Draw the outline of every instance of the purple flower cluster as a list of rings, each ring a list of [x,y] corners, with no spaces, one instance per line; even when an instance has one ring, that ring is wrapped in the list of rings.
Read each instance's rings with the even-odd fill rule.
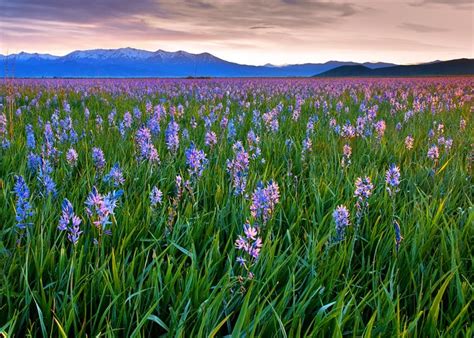
[[[206,146],[213,147],[217,142],[217,137],[215,132],[211,131],[207,131],[205,135],[205,144]]]
[[[410,135],[408,135],[405,139],[404,144],[405,142],[405,146],[407,150],[411,150],[413,147],[414,142],[414,138]]]
[[[377,121],[374,126],[375,129],[377,134],[377,138],[380,140],[384,135],[386,128],[386,124],[384,120],[379,120],[381,121]]]
[[[112,182],[112,183],[115,187],[119,187],[125,183],[125,180],[123,176],[123,173],[119,165],[119,163],[115,163],[114,165],[108,174],[104,176],[103,180],[107,183]]]
[[[72,167],[75,167],[77,164],[78,159],[78,155],[77,151],[73,148],[71,148],[67,151],[66,156],[66,160],[68,164]]]
[[[37,177],[42,187],[42,196],[46,196],[50,195],[55,196],[57,192],[56,185],[51,176],[53,169],[50,162],[47,158],[41,158],[40,166],[38,168],[38,175]]]
[[[250,208],[251,214],[255,219],[261,220],[263,224],[267,223],[273,214],[275,207],[279,202],[279,188],[276,182],[270,180],[265,187],[262,182],[259,182],[255,190],[252,195],[252,204]]]
[[[155,186],[154,186],[151,191],[150,194],[149,199],[150,197],[150,203],[152,208],[156,208],[158,205],[162,203],[163,193]]]
[[[401,232],[399,223],[395,220],[394,219],[393,223],[395,235],[396,250],[398,251],[402,240],[403,240],[403,237],[401,236]]]
[[[160,161],[157,149],[155,147],[152,142],[152,139],[150,131],[147,127],[141,127],[136,133],[135,140],[138,146],[139,150],[137,158],[138,158],[138,161],[149,161],[150,163],[154,163],[158,164]]]
[[[312,150],[312,141],[310,137],[308,136],[303,140],[302,147],[302,157],[303,161],[306,157],[306,154],[310,153]]]
[[[63,231],[68,231],[68,236],[67,234],[68,239],[72,244],[76,245],[82,232],[79,227],[81,220],[76,214],[75,216],[74,210],[72,205],[68,199],[64,199],[62,205],[62,213],[59,221],[58,230]]]
[[[342,127],[341,134],[340,132],[341,137],[350,139],[355,137],[356,135],[356,130],[349,121]]]
[[[0,133],[1,145],[3,149],[5,149],[9,148],[10,144],[10,141],[8,140],[7,133],[7,119],[5,114],[0,114]]]
[[[95,186],[94,186],[91,191],[87,198],[85,203],[86,207],[86,214],[90,217],[92,222],[100,232],[99,233],[101,236],[102,231],[106,234],[110,234],[110,231],[105,229],[108,224],[111,224],[110,217],[114,213],[118,200],[123,193],[123,190],[115,191],[111,192],[106,195],[100,194]]]
[[[96,170],[101,171],[103,170],[106,164],[106,161],[102,149],[98,148],[99,147],[94,147],[92,150],[92,159]]]
[[[26,141],[27,147],[30,151],[31,150],[35,149],[36,145],[35,139],[35,135],[33,130],[33,126],[30,124],[29,123],[26,127]]]
[[[16,181],[14,187],[14,191],[16,195],[16,225],[19,229],[23,229],[34,224],[28,221],[31,216],[33,216],[33,210],[29,200],[30,198],[30,192],[28,187],[23,177],[21,176],[15,176]]]
[[[191,143],[190,147],[185,151],[186,159],[186,163],[188,167],[188,170],[191,176],[191,178],[195,179],[201,177],[205,167],[207,166],[208,162],[206,155],[204,151],[200,150],[195,147],[194,143]]]
[[[249,169],[249,154],[245,150],[241,142],[239,140],[233,145],[234,157],[232,160],[227,159],[227,171],[231,176],[232,183],[234,190],[234,194],[237,195],[243,194],[246,188]]]
[[[398,187],[400,183],[400,171],[399,167],[394,164],[392,164],[388,170],[386,172],[385,179],[386,177],[387,190],[391,196],[397,192],[398,192]]]
[[[345,234],[345,230],[350,224],[350,214],[348,209],[343,205],[340,205],[334,210],[332,215],[336,225],[336,241],[339,241],[343,239]]]
[[[370,178],[366,176],[366,177],[362,178],[360,177],[356,179],[355,186],[355,190],[354,195],[357,199],[356,205],[357,211],[356,215],[357,219],[357,225],[359,225],[362,216],[365,210],[368,206],[368,198],[372,195],[373,185],[371,182]]]
[[[432,161],[436,163],[439,158],[439,150],[437,146],[436,145],[432,145],[429,149],[427,153],[427,157],[432,160]]]
[[[258,259],[262,245],[262,239],[258,236],[259,232],[258,227],[251,226],[249,222],[246,222],[243,227],[244,229],[244,236],[239,235],[235,243],[236,250],[240,250],[248,255],[250,260],[251,258],[254,262]],[[247,260],[244,257],[240,256],[236,259],[241,265],[245,265]]]
[[[249,153],[251,153],[251,158],[254,159],[258,158],[261,154],[261,150],[259,146],[260,142],[260,138],[257,136],[253,130],[250,130],[247,135],[247,140],[249,147]]]
[[[278,131],[279,127],[279,123],[278,118],[280,111],[277,109],[279,108],[275,108],[271,110],[265,113],[264,113],[262,117],[265,124],[266,129],[274,133]]]
[[[343,148],[343,156],[341,160],[341,166],[344,168],[348,167],[351,163],[351,159],[352,149],[349,144],[345,144]]]
[[[168,125],[166,130],[165,133],[165,140],[168,150],[172,152],[172,153],[176,153],[179,147],[179,127],[178,123],[173,120],[175,119],[172,119]]]
[[[58,151],[55,146],[55,138],[51,123],[49,121],[45,123],[44,128],[43,136],[44,142],[42,146],[42,152],[46,158],[54,158],[58,155]]]
[[[365,178],[358,177],[355,183],[356,190],[355,188],[354,196],[358,198],[360,200],[366,200],[370,197],[372,193],[373,185],[371,182],[370,178],[366,176]]]

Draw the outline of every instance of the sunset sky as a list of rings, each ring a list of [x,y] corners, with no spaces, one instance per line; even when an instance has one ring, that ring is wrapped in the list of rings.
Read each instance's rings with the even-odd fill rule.
[[[227,60],[246,64],[323,62],[328,60],[357,61],[385,61],[405,64],[465,57],[474,58],[473,34],[474,8],[471,0],[340,1],[284,0],[137,0],[0,0],[0,53],[36,52],[63,55],[78,49],[133,47],[153,51],[159,49],[170,51],[183,50],[190,52],[208,52]]]

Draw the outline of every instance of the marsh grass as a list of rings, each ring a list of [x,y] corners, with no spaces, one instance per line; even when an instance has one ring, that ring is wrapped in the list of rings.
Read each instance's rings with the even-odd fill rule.
[[[76,91],[74,82],[20,83],[16,85],[16,107],[24,106],[41,91],[38,108],[33,106],[14,117],[12,146],[0,152],[0,331],[10,336],[181,336],[194,337],[231,335],[236,337],[365,336],[473,336],[474,224],[472,175],[467,162],[473,139],[470,104],[451,110],[441,110],[435,115],[426,111],[415,116],[399,133],[394,125],[403,119],[402,112],[391,117],[389,101],[379,104],[378,118],[386,119],[387,131],[380,143],[374,138],[351,139],[352,164],[344,171],[339,167],[344,141],[329,128],[329,117],[309,104],[317,96],[333,104],[341,100],[350,110],[336,118],[340,123],[357,118],[358,108],[346,89],[335,93],[313,92],[310,82],[287,80],[288,87],[279,87],[276,82],[259,80],[246,87],[244,80],[233,82],[168,82],[137,92],[136,83],[114,82],[117,87],[108,88],[104,79],[104,89],[78,81]],[[245,292],[240,292],[234,242],[249,214],[250,198],[234,196],[224,162],[233,156],[232,144],[217,124],[213,126],[220,139],[212,150],[204,145],[205,129],[197,111],[203,104],[207,113],[211,107],[229,100],[230,118],[245,112],[243,123],[237,123],[237,139],[245,141],[252,124],[252,110],[259,109],[262,113],[282,102],[286,106],[295,104],[295,95],[310,92],[301,108],[301,119],[295,123],[286,108],[279,116],[281,126],[277,133],[259,132],[263,162],[251,161],[248,186],[249,194],[260,180],[274,179],[280,187],[281,200],[271,221],[263,228],[263,249],[254,270],[255,278],[245,283]],[[74,146],[80,155],[76,169],[69,168],[63,157],[70,144],[56,144],[62,153],[52,176],[58,186],[58,197],[40,198],[36,176],[26,168],[25,124],[33,124],[39,150],[42,132],[37,122],[39,116],[46,121],[65,99],[69,102],[75,130],[87,134]],[[164,133],[169,116],[161,124],[161,134],[153,139],[162,161],[158,167],[136,162],[133,136],[140,123],[135,120],[133,130],[123,139],[116,128],[107,125],[107,115],[115,106],[118,117],[138,106],[145,122],[145,101],[158,104],[166,96],[166,108],[189,101],[179,125],[189,130],[190,140],[183,140],[175,157],[165,148]],[[84,201],[94,184],[102,193],[112,189],[97,177],[91,158],[91,148],[101,146],[107,161],[106,173],[116,161],[120,163],[126,180],[111,232],[99,249],[92,243],[91,224],[84,211]],[[332,210],[343,203],[355,214],[354,180],[360,176],[369,175],[376,187],[356,238],[353,226],[347,229],[345,241],[329,246],[334,232]],[[191,193],[185,193],[179,204],[171,232],[167,232],[168,208],[174,195],[175,175],[187,176],[184,153],[191,140],[208,155],[209,165]],[[20,243],[16,245],[14,175],[23,174],[30,188],[35,209],[34,224]],[[426,157],[428,132],[434,120],[445,123],[445,134],[453,138],[453,149],[440,157],[438,170],[430,176],[431,162]],[[83,235],[74,247],[57,228],[63,198],[68,198],[82,219]],[[391,163],[400,165],[402,181],[394,205],[404,239],[396,252],[392,222],[392,199],[385,190],[384,173]],[[319,117],[312,137],[313,149],[306,161],[301,160],[301,143],[305,136],[307,119],[316,113]],[[235,97],[216,98],[205,89],[212,85],[241,91],[251,105],[246,110]],[[372,97],[387,91],[409,92],[408,107],[413,103],[412,87],[370,82]],[[147,196],[154,185],[163,191],[164,203],[152,211]],[[426,89],[431,96],[444,89],[425,80],[412,84]],[[403,143],[409,133],[416,139],[413,150],[406,150]],[[97,131],[94,118],[99,113],[104,119],[103,131]],[[364,84],[353,84],[354,91],[363,98]],[[460,117],[467,120],[467,129],[462,133],[458,128]],[[266,99],[254,99],[252,91],[260,88]],[[192,115],[200,122],[195,130],[188,126]],[[89,122],[83,118],[84,105],[92,112]],[[289,137],[296,142],[289,151],[284,143]],[[59,102],[48,107],[45,102],[55,96]],[[205,97],[201,99],[188,93],[201,90]],[[454,87],[463,85],[445,80]],[[463,84],[472,89],[472,81]]]

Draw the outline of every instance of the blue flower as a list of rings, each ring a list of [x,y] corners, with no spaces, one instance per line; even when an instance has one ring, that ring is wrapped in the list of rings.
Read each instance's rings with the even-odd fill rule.
[[[25,228],[33,224],[27,220],[32,216],[33,216],[33,212],[32,207],[29,200],[30,198],[30,192],[28,187],[23,177],[21,176],[15,176],[16,182],[14,186],[14,191],[17,197],[16,204],[16,219],[17,223],[16,226],[21,229]]]

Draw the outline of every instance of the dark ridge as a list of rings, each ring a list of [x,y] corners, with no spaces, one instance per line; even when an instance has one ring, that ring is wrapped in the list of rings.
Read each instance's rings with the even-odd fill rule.
[[[459,75],[474,75],[474,59],[463,58],[454,60],[444,61],[414,65],[395,66],[382,68],[372,69],[361,65],[349,66],[341,66],[313,76],[318,77],[393,77],[416,76],[436,76]]]

